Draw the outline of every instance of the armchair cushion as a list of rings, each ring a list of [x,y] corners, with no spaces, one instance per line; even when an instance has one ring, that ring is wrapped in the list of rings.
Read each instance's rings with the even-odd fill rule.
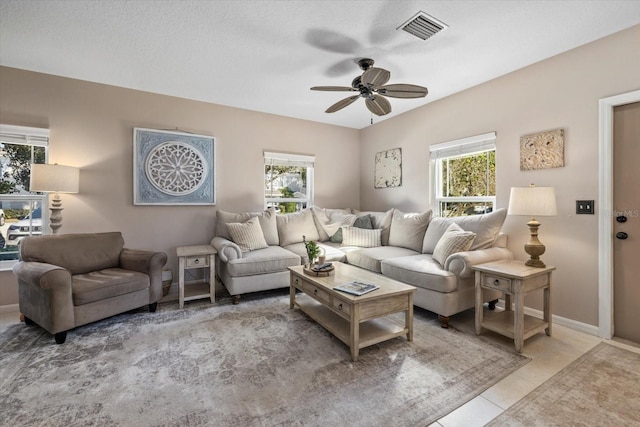
[[[74,307],[114,297],[149,288],[149,276],[139,272],[121,269],[122,268],[113,268],[72,276],[72,294]]]

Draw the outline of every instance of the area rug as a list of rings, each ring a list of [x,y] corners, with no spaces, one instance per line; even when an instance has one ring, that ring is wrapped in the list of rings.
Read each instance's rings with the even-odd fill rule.
[[[640,354],[604,343],[600,343],[514,405],[491,422],[489,426],[640,426]]]
[[[338,425],[361,426],[425,426],[463,404],[530,360],[480,337],[453,329],[441,329],[434,315],[418,310],[414,320],[414,342],[398,338],[363,349],[357,362],[352,362],[348,348],[298,309],[289,309],[288,295],[281,291],[245,299],[237,306],[223,299],[212,305],[207,302],[190,302],[181,310],[174,304],[162,304],[154,314],[141,309],[69,331],[65,345],[56,345],[51,335],[38,328],[18,324],[10,326],[0,335],[0,426],[317,426]]]

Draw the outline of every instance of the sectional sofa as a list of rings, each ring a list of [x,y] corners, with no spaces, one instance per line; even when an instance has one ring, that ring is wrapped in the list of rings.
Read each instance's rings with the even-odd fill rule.
[[[272,210],[236,213],[217,210],[216,234],[210,243],[218,250],[217,269],[221,281],[237,303],[241,295],[251,292],[288,287],[290,278],[288,267],[308,263],[304,240],[317,242],[324,252],[327,261],[338,261],[354,265],[415,286],[414,304],[439,315],[443,327],[447,327],[450,316],[474,307],[474,273],[471,266],[485,262],[512,259],[514,255],[506,248],[507,236],[500,231],[506,215],[505,208],[487,214],[450,218],[432,218],[431,211],[420,213],[406,213],[394,208],[381,212],[319,208],[315,207],[291,214],[277,214]],[[486,291],[484,299],[494,306],[500,294]]]

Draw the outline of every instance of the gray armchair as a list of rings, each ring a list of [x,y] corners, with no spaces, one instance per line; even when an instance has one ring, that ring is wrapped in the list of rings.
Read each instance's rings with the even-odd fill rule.
[[[72,234],[53,236],[33,236],[22,239],[20,246],[20,261],[12,268],[18,280],[19,294],[19,307],[24,316],[26,325],[36,324],[53,334],[57,343],[62,344],[66,338],[67,330],[147,305],[152,313],[156,310],[158,301],[162,298],[162,269],[168,259],[166,253],[128,249],[124,248],[124,241],[120,232],[88,234]]]

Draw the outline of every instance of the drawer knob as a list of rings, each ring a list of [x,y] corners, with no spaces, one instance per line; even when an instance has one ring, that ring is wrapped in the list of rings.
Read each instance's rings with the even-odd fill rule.
[[[199,264],[200,259],[199,261],[199,259],[195,259],[194,263],[197,264]]]
[[[295,279],[295,283],[298,284],[299,282],[299,280],[297,279]]]
[[[341,312],[343,308],[342,302],[338,307]]]
[[[498,286],[499,284],[500,283],[498,279],[496,279],[497,280],[494,280],[493,284],[495,285],[493,286]]]
[[[317,291],[318,293],[317,289],[314,289],[314,295],[317,295]]]

